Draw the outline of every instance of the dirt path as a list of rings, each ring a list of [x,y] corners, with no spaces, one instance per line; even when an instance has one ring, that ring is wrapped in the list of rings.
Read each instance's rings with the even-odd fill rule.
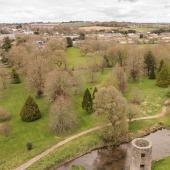
[[[72,136],[56,144],[50,148],[46,150],[40,154],[34,157],[23,164],[14,170],[24,170],[26,169],[36,162],[50,153],[61,146],[63,146],[65,144],[69,143],[69,142],[82,136],[90,133],[103,128],[107,126],[110,126],[110,124],[106,124],[108,125],[99,126],[92,128],[88,130],[82,132],[78,134]],[[167,104],[169,103],[168,99],[166,102],[165,100],[164,106],[162,108],[161,112],[156,115],[143,117],[132,119],[132,121],[143,120],[147,120],[159,118],[165,116],[167,112]]]

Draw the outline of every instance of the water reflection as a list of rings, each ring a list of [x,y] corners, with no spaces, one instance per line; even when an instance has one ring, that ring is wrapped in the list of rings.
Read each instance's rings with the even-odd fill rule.
[[[119,147],[115,149],[101,149],[96,151],[92,151],[92,152],[81,157],[55,170],[69,170],[72,165],[80,165],[84,166],[87,170],[129,170],[128,165],[130,157],[130,144],[125,144],[127,145],[122,145]],[[151,134],[144,138],[151,140],[153,146],[152,157],[153,160],[159,160],[164,158],[168,156],[170,156],[170,130],[166,130],[164,129]]]

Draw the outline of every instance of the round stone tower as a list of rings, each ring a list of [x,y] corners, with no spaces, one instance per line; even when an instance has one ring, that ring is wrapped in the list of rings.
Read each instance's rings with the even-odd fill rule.
[[[136,138],[138,139],[134,139],[131,144],[131,152],[130,156],[131,154],[130,161],[130,170],[151,170],[152,156],[152,144],[149,140],[142,138]]]

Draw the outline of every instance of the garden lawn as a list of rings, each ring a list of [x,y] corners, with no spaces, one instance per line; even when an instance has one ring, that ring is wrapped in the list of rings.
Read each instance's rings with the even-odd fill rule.
[[[143,101],[139,107],[139,108],[141,111],[143,116],[152,115],[156,114],[160,111],[164,101],[166,100],[166,95],[168,91],[168,89],[166,88],[161,88],[157,86],[156,85],[156,81],[154,80],[150,80],[146,78],[144,78],[138,83],[129,83],[128,93],[127,91],[126,96],[127,97],[129,101],[131,97],[131,91],[136,88],[140,90],[142,95]]]
[[[169,170],[170,168],[170,157],[168,157],[164,159],[153,163],[152,170]]]

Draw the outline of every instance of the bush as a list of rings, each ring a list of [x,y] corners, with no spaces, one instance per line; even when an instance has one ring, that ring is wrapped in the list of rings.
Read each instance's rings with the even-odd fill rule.
[[[13,84],[17,84],[21,82],[19,75],[16,71],[15,69],[12,69],[11,77],[12,81]]]
[[[34,99],[30,96],[29,96],[24,105],[21,111],[20,115],[22,120],[26,122],[29,122],[34,121],[41,118],[41,114],[37,104],[35,103]]]
[[[170,92],[169,90],[166,94],[166,97],[170,98]]]
[[[2,122],[7,121],[11,119],[11,114],[2,108],[0,108],[0,122]]]
[[[134,88],[133,90],[132,88],[132,91],[130,95],[131,95],[130,98],[131,98],[131,102],[135,104],[141,104],[142,100],[143,102],[143,97],[140,90],[138,88]]]
[[[6,137],[8,137],[10,133],[11,129],[9,123],[2,123],[4,124],[0,124],[0,134]]]
[[[32,150],[33,146],[31,142],[27,142],[26,146],[27,148],[27,150]]]

